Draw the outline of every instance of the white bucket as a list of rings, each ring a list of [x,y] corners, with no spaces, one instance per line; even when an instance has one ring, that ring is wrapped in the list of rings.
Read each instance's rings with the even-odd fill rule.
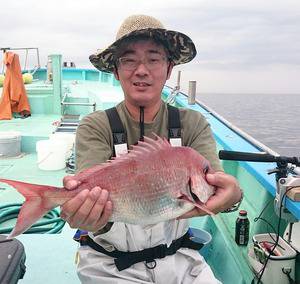
[[[51,134],[49,137],[50,140],[55,141],[66,143],[67,147],[67,154],[66,158],[69,158],[72,153],[72,150],[75,143],[75,134],[73,133],[63,133],[58,132]]]
[[[62,140],[52,140],[48,139],[50,140],[43,140],[37,141],[36,145],[37,157],[37,163],[39,168],[43,170],[60,170],[65,168],[66,166],[66,158],[69,151],[68,148],[68,143]]]

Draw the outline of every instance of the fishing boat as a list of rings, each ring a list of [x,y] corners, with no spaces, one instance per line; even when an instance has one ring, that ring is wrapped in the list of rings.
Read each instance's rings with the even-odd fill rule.
[[[19,117],[0,121],[0,144],[16,149],[20,142],[20,151],[13,156],[3,154],[0,158],[0,177],[34,183],[61,186],[63,177],[74,172],[74,156],[72,152],[72,143],[64,154],[58,144],[53,149],[47,144],[39,142],[59,139],[73,141],[77,126],[84,115],[96,110],[103,110],[114,106],[123,99],[123,93],[119,83],[112,74],[101,72],[94,69],[79,69],[73,64],[63,63],[61,55],[49,55],[46,68],[39,67],[22,71],[33,75],[33,81],[25,86],[31,109],[31,117]],[[221,161],[225,171],[237,178],[244,192],[244,196],[240,209],[246,210],[250,221],[249,240],[248,246],[239,246],[235,240],[236,221],[240,211],[219,213],[217,218],[209,216],[190,219],[190,226],[210,233],[213,239],[204,247],[206,251],[200,251],[214,271],[216,277],[223,283],[251,283],[255,276],[249,256],[249,248],[252,243],[252,238],[263,233],[277,233],[286,238],[295,250],[300,250],[299,242],[300,232],[299,228],[300,210],[300,203],[287,198],[281,203],[273,202],[279,191],[275,174],[269,174],[269,170],[279,168],[275,160],[256,162],[242,155],[241,162],[228,158],[229,153],[223,152],[225,159]],[[26,255],[26,272],[20,283],[80,283],[76,273],[75,255],[78,244],[72,240],[75,231],[59,218],[59,209],[54,209],[41,220],[39,226],[33,227],[30,234],[22,234],[16,238],[24,244]],[[217,142],[217,149],[261,154],[270,157],[278,157],[279,155],[226,120],[207,106],[194,98],[195,82],[190,82],[191,90],[188,95],[181,91],[178,83],[176,87],[164,86],[161,98],[174,106],[190,108],[202,113],[210,124]],[[18,192],[7,184],[0,183],[0,233],[7,234],[7,228],[12,227],[19,207],[24,199]],[[300,281],[300,263],[298,259],[293,271],[298,282]],[[278,212],[278,205],[284,204],[284,210],[279,206],[288,218],[282,218]],[[297,179],[297,168],[294,167],[293,179]],[[62,155],[66,156],[62,166],[60,160]],[[47,159],[54,154],[54,160]],[[293,187],[298,188],[299,184],[294,183]]]

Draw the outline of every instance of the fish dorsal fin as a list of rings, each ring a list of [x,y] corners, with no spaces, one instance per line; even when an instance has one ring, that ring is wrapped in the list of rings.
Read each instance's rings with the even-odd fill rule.
[[[133,145],[131,151],[130,149],[128,154],[126,154],[122,155],[109,161],[110,162],[114,163],[119,161],[128,160],[133,160],[140,159],[144,160],[146,156],[153,156],[154,153],[159,151],[162,150],[172,148],[172,147],[167,140],[168,139],[162,138],[160,137],[155,134],[156,139],[153,139],[145,136],[143,141],[138,141],[138,145]]]
[[[118,166],[124,163],[130,163],[133,161],[143,161],[143,163],[148,161],[152,163],[154,158],[158,158],[161,156],[154,153],[159,153],[161,150],[173,148],[165,138],[161,138],[155,134],[156,140],[148,137],[144,137],[144,141],[139,141],[137,145],[132,146],[132,149],[127,153],[117,157],[114,157],[103,164],[97,165],[88,169],[84,170],[78,174],[77,173],[77,178],[82,181],[91,175],[98,171],[104,170],[112,166]]]

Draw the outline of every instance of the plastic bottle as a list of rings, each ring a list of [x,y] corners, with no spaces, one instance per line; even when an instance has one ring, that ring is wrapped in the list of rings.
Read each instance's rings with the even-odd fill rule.
[[[250,223],[248,218],[247,217],[247,211],[243,210],[240,210],[239,215],[236,221],[235,238],[236,243],[239,245],[247,245],[249,240],[249,227]]]

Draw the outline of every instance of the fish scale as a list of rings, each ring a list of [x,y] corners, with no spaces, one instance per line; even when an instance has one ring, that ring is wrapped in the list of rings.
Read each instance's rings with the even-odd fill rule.
[[[73,178],[79,182],[79,186],[75,190],[43,185],[37,185],[16,181],[0,179],[0,181],[11,185],[24,195],[26,199],[20,211],[16,225],[9,237],[14,237],[24,232],[36,221],[53,208],[61,205],[85,189],[91,189],[98,186],[109,191],[109,197],[113,205],[113,211],[110,221],[144,225],[149,225],[176,218],[187,212],[196,206],[205,211],[212,214],[205,206],[205,202],[214,192],[214,188],[207,183],[205,177],[207,170],[212,171],[208,161],[196,151],[189,147],[171,147],[167,140],[156,137],[156,140],[145,137],[144,142],[140,141],[129,153],[100,165],[96,165],[73,176]]]

